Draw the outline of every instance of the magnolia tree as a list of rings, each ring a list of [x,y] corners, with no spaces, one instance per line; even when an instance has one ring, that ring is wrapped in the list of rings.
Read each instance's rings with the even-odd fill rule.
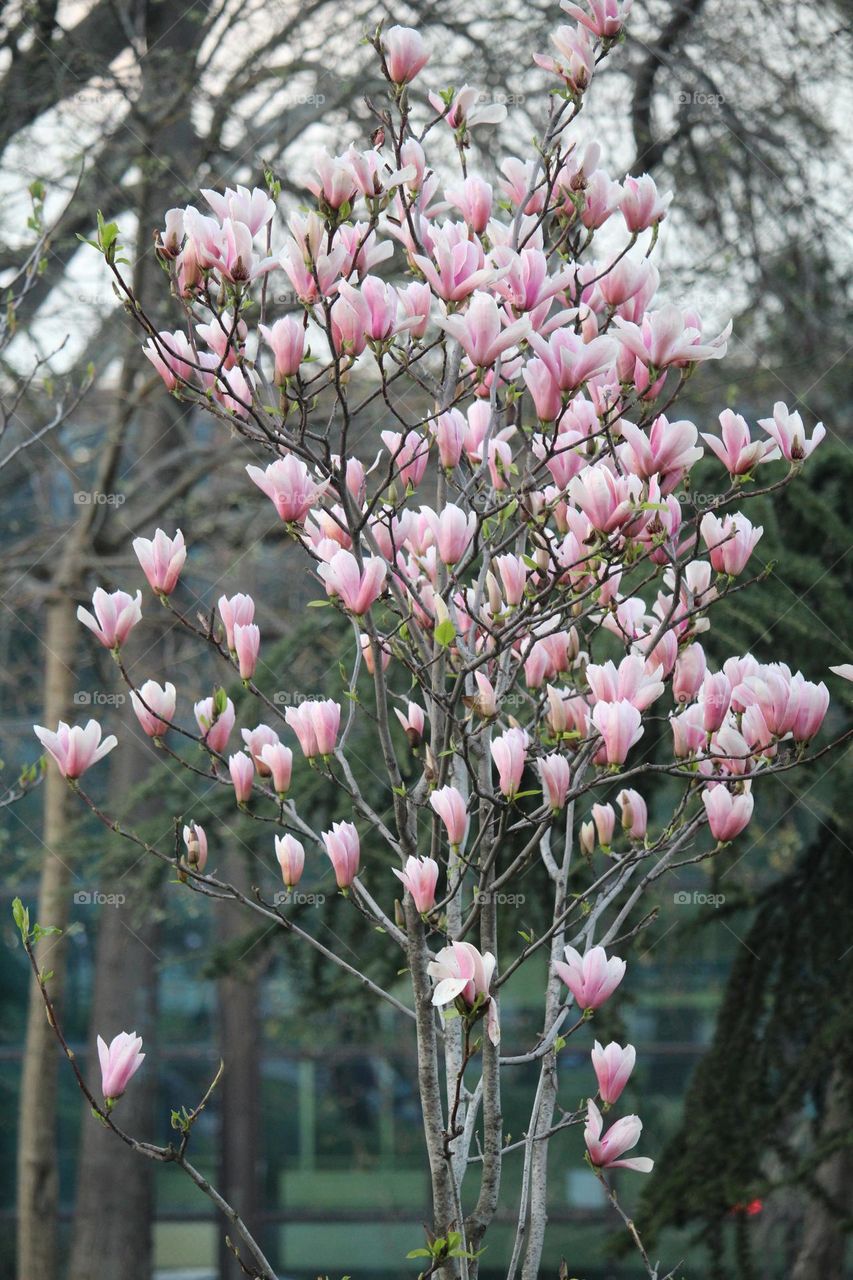
[[[827,713],[828,691],[785,666],[736,655],[712,670],[702,644],[716,604],[749,585],[749,559],[763,532],[744,513],[750,499],[789,483],[825,433],[779,403],[756,430],[730,409],[705,433],[671,409],[698,364],[724,357],[730,327],[709,337],[697,312],[656,301],[660,275],[650,259],[669,203],[648,176],[617,181],[601,167],[599,145],[580,146],[572,130],[598,65],[618,43],[627,6],[612,0],[562,1],[571,22],[553,31],[553,53],[534,57],[550,76],[546,123],[529,156],[506,159],[492,182],[468,170],[472,132],[504,116],[471,88],[418,94],[429,53],[417,31],[395,26],[371,37],[389,89],[369,149],[317,154],[305,201],[280,241],[274,226],[279,188],[202,191],[207,208],[170,209],[156,246],[181,322],[173,332],[157,331],[122,271],[115,226],[100,219],[97,242],[128,311],[147,335],[146,354],[173,395],[214,415],[269,465],[248,465],[244,501],[260,489],[350,631],[339,696],[280,707],[249,595],[224,595],[202,624],[180,580],[187,550],[181,531],[133,542],[153,596],[256,699],[257,714],[240,728],[227,692],[132,680],[123,655],[141,621],[141,593],[98,590],[79,618],[117,661],[141,727],[156,749],[233,793],[236,807],[267,823],[286,892],[247,891],[212,872],[227,835],[176,816],[176,848],[157,848],[117,821],[81,788],[82,775],[119,744],[96,723],[35,729],[56,766],[104,824],[176,871],[181,890],[230,901],[304,942],[392,1006],[417,1045],[417,1086],[432,1196],[432,1222],[418,1256],[425,1276],[474,1277],[500,1200],[503,1160],[522,1166],[508,1278],[538,1276],[546,1228],[549,1163],[566,1127],[585,1125],[586,1159],[654,1278],[659,1271],[613,1191],[611,1170],[650,1171],[636,1114],[609,1119],[635,1066],[633,1046],[595,1042],[587,1024],[626,978],[622,951],[644,923],[643,895],[668,871],[713,857],[750,824],[754,780],[801,762]],[[110,1027],[110,1045],[99,1039],[101,1089],[89,1085],[69,1052],[80,1086],[100,1119],[145,1157],[177,1163],[224,1212],[247,1275],[275,1275],[251,1229],[187,1158],[197,1110],[172,1113],[178,1140],[158,1148],[123,1131],[112,1111],[143,1059],[140,1037]],[[302,870],[329,860],[344,898],[399,956],[411,993],[388,992],[293,918]],[[547,960],[540,1036],[532,1046],[501,1041],[500,995],[524,966]],[[550,921],[537,936],[499,929],[499,915],[521,874],[535,872]],[[317,831],[300,807],[300,777],[309,766],[350,803],[353,818]],[[503,1078],[526,1063],[538,1074],[523,1138],[505,1141],[500,1113]],[[589,1097],[580,1111],[559,1106],[558,1057],[569,1037],[588,1038]],[[386,807],[365,797],[350,748],[358,721],[374,736]],[[353,453],[353,428],[368,407],[387,415],[380,453],[370,466]],[[656,774],[676,780],[678,799],[664,821],[649,825],[645,789]],[[51,1018],[56,1019],[37,951],[42,931],[17,903],[16,916]],[[445,183],[429,162],[426,146],[444,132],[460,170]],[[692,494],[690,473],[705,451],[719,469],[714,493]],[[663,759],[643,753],[649,721],[668,723]],[[285,277],[293,294],[288,314],[275,314]],[[187,755],[193,741],[205,751],[203,767]]]

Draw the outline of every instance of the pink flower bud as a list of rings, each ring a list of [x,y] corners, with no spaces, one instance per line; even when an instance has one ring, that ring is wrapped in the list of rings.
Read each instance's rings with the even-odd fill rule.
[[[404,85],[410,83],[419,73],[429,60],[429,54],[426,49],[420,32],[413,28],[396,25],[383,32],[381,37],[382,47],[389,76],[393,84]]]
[[[253,729],[241,729],[241,737],[252,759],[259,776],[268,778],[270,771],[261,759],[261,752],[266,745],[276,745],[280,742],[277,732],[266,724],[261,724]]]
[[[279,796],[285,796],[290,789],[292,770],[292,751],[281,742],[262,746],[259,757],[262,767],[271,775],[274,788]]]
[[[369,557],[364,560],[364,567],[360,570],[357,559],[350,551],[342,549],[334,554],[329,562],[318,567],[318,575],[324,582],[328,595],[339,597],[346,609],[356,616],[363,616],[382,593],[387,575],[387,564],[379,557]]]
[[[142,1064],[146,1055],[141,1052],[142,1040],[135,1032],[117,1034],[108,1047],[100,1035],[96,1039],[101,1071],[102,1093],[109,1110],[116,1100],[123,1095],[131,1079]]]
[[[467,817],[465,799],[456,787],[448,785],[432,792],[429,799],[430,805],[444,823],[450,844],[459,847],[464,839],[467,826]]]
[[[256,624],[243,625],[235,623],[234,630],[234,646],[239,668],[240,677],[244,680],[250,680],[256,669],[260,643],[260,631]]]
[[[170,595],[175,588],[186,558],[186,548],[182,533],[179,529],[171,540],[162,530],[158,529],[153,540],[138,538],[133,541],[133,548],[152,590],[161,595]]]
[[[644,839],[646,834],[648,818],[646,801],[635,789],[624,789],[618,793],[617,799],[621,809],[621,820],[623,829],[630,838],[636,840]]]
[[[204,871],[208,855],[208,845],[206,833],[199,824],[192,822],[183,827],[183,839],[186,849],[186,860],[189,865],[200,872]]]
[[[700,643],[692,643],[681,650],[675,664],[672,683],[673,697],[680,703],[688,702],[696,697],[706,673],[706,662],[704,650]]]
[[[277,384],[281,384],[297,373],[304,355],[305,339],[305,330],[302,323],[294,316],[279,317],[270,328],[260,324],[259,331],[273,352],[275,363],[274,379]]]
[[[414,748],[418,747],[423,739],[425,720],[424,710],[417,704],[409,701],[406,713],[404,713],[395,707],[395,713],[406,734],[410,746]]]
[[[754,803],[751,791],[751,784],[747,781],[742,792],[734,795],[726,785],[720,784],[706,787],[703,791],[702,798],[706,811],[711,832],[716,839],[722,841],[731,841],[748,825],[752,815]]]
[[[510,729],[504,734],[494,739],[491,744],[491,755],[498,770],[500,790],[505,797],[511,798],[515,795],[520,785],[525,763],[527,747],[527,735],[522,729]]]
[[[618,1101],[632,1073],[636,1058],[636,1052],[632,1044],[623,1048],[613,1041],[604,1049],[596,1039],[591,1055],[593,1066],[599,1086],[599,1094],[604,1105],[612,1105]]]
[[[348,822],[333,823],[331,831],[320,833],[334,870],[338,887],[344,890],[350,886],[358,873],[360,854],[360,845],[358,833],[354,825]]]
[[[136,691],[131,691],[130,699],[133,710],[143,731],[150,737],[161,737],[168,731],[169,723],[174,720],[176,701],[176,690],[173,684],[167,683],[162,687],[153,680],[148,680]]]
[[[334,753],[340,721],[341,706],[330,699],[323,701],[307,701],[294,708],[288,708],[285,714],[285,720],[296,734],[304,755],[310,760],[318,755],[328,756]]]
[[[82,606],[78,607],[77,618],[89,628],[107,649],[116,649],[122,645],[133,628],[141,619],[141,592],[137,591],[135,598],[120,590],[109,593],[98,587],[93,594],[94,616]]]
[[[631,747],[641,738],[644,732],[640,712],[627,699],[614,702],[597,702],[592,711],[592,721],[603,740],[603,755],[606,762],[612,764],[623,764]]]
[[[719,729],[725,720],[729,710],[732,692],[730,683],[724,672],[714,674],[708,673],[705,677],[702,687],[701,704],[703,711],[703,725],[707,733],[714,733]]]
[[[223,754],[236,719],[234,706],[230,699],[226,699],[224,709],[217,714],[214,698],[209,697],[200,701],[194,705],[194,712],[197,723],[202,735],[202,741],[210,750],[218,754]]]
[[[255,605],[251,596],[239,593],[231,597],[221,596],[218,602],[218,609],[225,629],[227,646],[230,652],[235,652],[234,633],[235,625],[249,625],[254,621]]]
[[[571,778],[571,773],[569,764],[565,757],[555,753],[541,758],[538,762],[538,766],[546,798],[551,808],[555,812],[562,810],[565,806]]]
[[[318,483],[313,480],[305,463],[291,454],[283,458],[279,458],[264,469],[250,465],[245,468],[251,479],[272,502],[281,520],[287,523],[302,524],[310,510],[326,492],[328,481]]]
[[[418,858],[410,856],[406,862],[404,870],[392,868],[393,873],[403,884],[410,894],[418,911],[423,914],[430,911],[435,903],[435,894],[439,871],[438,863],[434,859],[427,857]]]
[[[591,809],[591,815],[593,819],[599,842],[603,848],[608,849],[612,844],[615,826],[615,812],[612,805],[608,804],[594,804]]]
[[[299,841],[289,834],[275,837],[275,848],[276,856],[280,866],[284,883],[288,891],[292,890],[298,883],[303,873],[305,856],[303,847]]]
[[[242,752],[229,756],[228,765],[236,799],[239,804],[245,804],[251,795],[254,779],[254,765],[250,756]]]

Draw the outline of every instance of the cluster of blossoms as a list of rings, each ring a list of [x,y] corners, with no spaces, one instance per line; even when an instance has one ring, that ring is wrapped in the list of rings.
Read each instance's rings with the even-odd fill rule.
[[[670,203],[649,175],[617,181],[604,169],[599,145],[579,148],[567,133],[599,62],[617,41],[629,2],[562,3],[570,19],[537,62],[558,85],[537,156],[507,158],[493,184],[468,169],[471,131],[502,118],[469,87],[412,98],[429,56],[418,32],[395,26],[374,40],[391,92],[372,149],[318,154],[303,208],[290,211],[279,243],[277,187],[202,192],[207,207],[170,210],[157,249],[184,314],[183,328],[158,332],[111,262],[132,313],[148,334],[146,355],[173,394],[207,409],[271,460],[245,469],[313,570],[318,595],[345,617],[354,634],[348,695],[365,667],[376,704],[369,709],[387,775],[390,826],[365,800],[349,760],[343,699],[315,697],[282,711],[262,690],[269,670],[251,596],[223,596],[204,634],[179,607],[187,548],[181,531],[133,542],[150,590],[262,705],[265,721],[237,729],[235,705],[221,687],[193,702],[194,730],[181,718],[175,685],[129,677],[123,651],[141,616],[140,593],[98,590],[80,619],[115,657],[141,730],[163,751],[176,728],[206,751],[210,778],[281,826],[273,848],[287,890],[300,883],[311,849],[327,858],[339,889],[405,953],[414,988],[426,1140],[430,1148],[437,1230],[450,1228],[458,1198],[440,1171],[472,1131],[459,1122],[470,1029],[483,1017],[484,1123],[499,1125],[499,992],[503,979],[545,943],[551,945],[545,1040],[525,1061],[553,1056],[563,980],[584,1018],[618,987],[626,965],[603,949],[636,899],[619,897],[643,863],[659,868],[708,829],[715,843],[736,838],[753,816],[752,779],[798,759],[822,726],[829,693],[781,663],[733,656],[713,671],[702,642],[716,604],[742,588],[762,530],[743,513],[759,471],[772,489],[794,478],[825,434],[780,403],[753,427],[727,409],[713,431],[672,415],[671,405],[698,365],[724,357],[731,326],[710,332],[696,311],[658,298],[659,273],[649,258]],[[536,862],[554,885],[553,926],[499,971],[494,895]],[[95,724],[37,733],[63,773],[74,782],[117,744]],[[300,810],[293,749],[352,802],[352,818],[318,832]],[[602,1113],[589,1099],[585,1143],[593,1167],[650,1170],[651,1160],[621,1157],[639,1140],[640,1119],[626,1116],[602,1136]],[[444,1045],[466,1038],[446,1128],[435,1117],[436,1018],[419,1012],[428,1003],[460,1015],[443,1023]],[[650,832],[647,800],[634,783],[653,768],[683,780],[686,794],[673,819]],[[617,1101],[634,1066],[634,1047],[596,1044],[592,1059],[604,1108]],[[598,845],[605,856],[592,886],[567,896],[577,803],[599,794],[576,838],[590,869]],[[378,400],[389,414],[372,463],[352,453],[350,426]],[[208,835],[194,820],[185,825],[181,880],[202,889],[207,875]],[[461,176],[446,183],[430,166],[423,142],[433,128],[447,130],[461,160]],[[672,750],[652,766],[642,742],[650,719],[669,720]],[[278,276],[292,288],[291,310],[272,316],[265,281]],[[717,467],[717,491],[694,503],[695,469],[702,459]],[[405,900],[390,910],[389,856]],[[529,1140],[550,1121],[540,1100]],[[484,1178],[501,1151],[485,1154]],[[624,839],[616,849],[617,805]]]

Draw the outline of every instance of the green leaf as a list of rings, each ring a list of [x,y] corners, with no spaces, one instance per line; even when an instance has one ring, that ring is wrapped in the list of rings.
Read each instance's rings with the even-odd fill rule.
[[[12,908],[13,918],[21,934],[22,939],[26,944],[29,934],[29,911],[23,905],[21,899],[16,897],[13,901]]]
[[[445,619],[436,627],[434,632],[436,641],[440,646],[446,648],[452,643],[456,636],[455,627],[450,619]]]

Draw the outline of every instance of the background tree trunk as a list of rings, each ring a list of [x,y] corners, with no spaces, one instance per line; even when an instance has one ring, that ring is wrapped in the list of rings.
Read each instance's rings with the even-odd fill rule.
[[[58,1270],[57,1215],[58,1205],[57,1124],[58,1051],[54,1034],[47,1022],[40,992],[34,982],[30,988],[19,1110],[17,1236],[18,1280],[54,1280]],[[64,929],[69,918],[70,868],[63,851],[67,836],[69,787],[64,778],[51,766],[45,776],[43,808],[43,858],[37,909],[33,914],[40,923]],[[67,719],[75,686],[73,663],[78,632],[73,595],[61,593],[48,607],[45,636],[45,692],[43,716],[44,724],[53,728],[60,719]],[[40,968],[55,970],[50,992],[55,1003],[61,999],[67,944],[63,936],[48,936],[34,947]]]

